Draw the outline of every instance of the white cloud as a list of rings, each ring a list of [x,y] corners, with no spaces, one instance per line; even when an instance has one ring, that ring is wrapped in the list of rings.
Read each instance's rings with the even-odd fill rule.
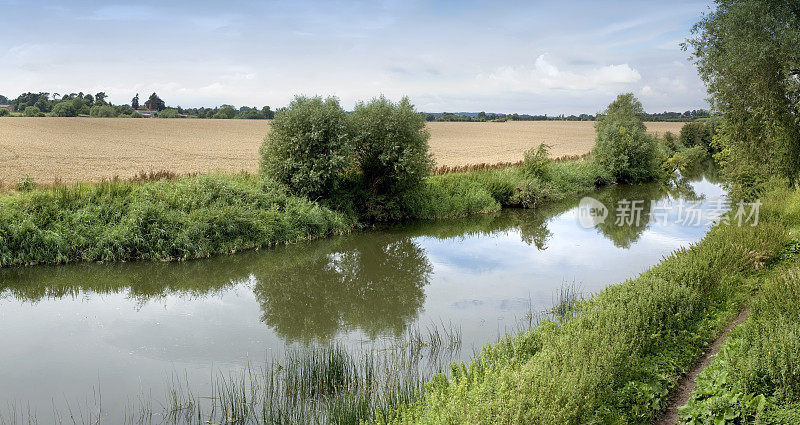
[[[606,65],[598,68],[567,70],[562,70],[548,60],[547,55],[543,54],[538,56],[533,66],[506,66],[498,68],[487,76],[479,75],[478,81],[491,83],[495,88],[536,92],[551,90],[605,91],[618,88],[618,86],[637,82],[642,79],[640,73],[627,63]]]

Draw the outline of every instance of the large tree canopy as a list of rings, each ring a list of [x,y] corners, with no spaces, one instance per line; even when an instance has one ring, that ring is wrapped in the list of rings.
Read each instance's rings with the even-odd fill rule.
[[[716,8],[693,27],[693,36],[683,47],[690,51],[711,96],[712,106],[725,115],[725,123],[717,141],[722,149],[718,157],[724,166],[729,178],[736,184],[753,187],[760,181],[776,174],[789,179],[795,185],[800,168],[800,4],[797,0],[716,0]]]

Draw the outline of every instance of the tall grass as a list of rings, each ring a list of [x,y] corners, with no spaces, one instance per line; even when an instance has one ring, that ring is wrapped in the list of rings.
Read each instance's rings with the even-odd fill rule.
[[[158,423],[163,424],[360,424],[391,410],[395,405],[411,403],[420,393],[430,375],[443,372],[461,348],[461,331],[457,327],[432,325],[423,330],[416,328],[409,330],[405,337],[365,349],[356,349],[335,343],[289,348],[280,358],[274,358],[258,369],[248,365],[243,371],[221,374],[213,378],[208,393],[193,390],[190,383],[176,376],[171,377],[164,399],[154,401],[151,395],[144,395],[128,407],[122,418],[111,418],[113,423],[142,424]],[[85,406],[80,409],[68,406],[54,412],[56,423],[77,423],[84,424],[103,423],[107,419],[100,403],[101,396],[96,393],[94,406]],[[38,424],[36,412],[12,406],[6,413],[0,412],[0,424]]]
[[[688,404],[678,409],[683,423],[700,425],[745,423],[778,424],[800,423],[800,308],[800,268],[797,264],[800,242],[796,233],[785,246],[778,264],[754,277],[754,283],[760,290],[753,302],[748,319],[733,331],[712,364],[697,377],[697,385]],[[796,228],[800,223],[800,193],[783,189],[778,196],[772,195],[781,201],[769,204],[768,213],[778,213],[790,227]]]
[[[676,252],[639,277],[610,287],[575,306],[565,306],[565,311],[578,311],[570,320],[544,320],[534,329],[489,346],[471,363],[454,365],[450,378],[442,375],[433,378],[418,401],[403,405],[377,418],[379,423],[526,423],[531,424],[650,423],[666,404],[670,391],[708,343],[733,314],[737,313],[753,289],[745,278],[769,265],[780,253],[787,238],[787,225],[773,207],[778,201],[772,199],[762,215],[762,222],[756,227],[717,226],[698,244]]]
[[[76,261],[185,260],[309,239],[316,237],[347,232],[356,224],[351,218],[307,200],[287,195],[283,189],[269,181],[246,175],[203,175],[138,183],[117,181],[44,189],[0,197],[0,266],[72,262]]]
[[[481,167],[461,172],[453,172],[432,176],[425,181],[420,189],[403,195],[402,201],[410,218],[434,219],[497,211],[503,207],[539,208],[545,202],[562,200],[568,197],[588,192],[611,183],[612,179],[604,169],[595,163],[591,157],[562,162],[545,159],[547,174],[531,172],[527,159],[518,166],[498,167]]]

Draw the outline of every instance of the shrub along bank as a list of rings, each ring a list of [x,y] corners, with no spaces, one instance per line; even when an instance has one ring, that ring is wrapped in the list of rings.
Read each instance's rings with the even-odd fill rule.
[[[651,423],[666,404],[669,393],[707,344],[733,315],[737,313],[755,289],[751,276],[772,264],[787,244],[788,236],[785,212],[779,207],[784,200],[776,196],[766,201],[758,227],[720,226],[713,228],[700,243],[676,252],[639,277],[611,287],[586,300],[578,302],[572,310],[556,319],[544,321],[535,329],[503,340],[487,347],[471,364],[453,365],[451,377],[437,376],[427,386],[416,403],[400,405],[393,411],[377,419],[381,423],[510,423],[547,424],[624,423]],[[795,196],[795,207],[800,200]]]

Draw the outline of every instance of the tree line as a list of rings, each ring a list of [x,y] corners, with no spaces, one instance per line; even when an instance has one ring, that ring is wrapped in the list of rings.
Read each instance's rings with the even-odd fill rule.
[[[274,119],[274,112],[268,105],[260,108],[244,106],[237,108],[232,105],[225,104],[217,107],[184,108],[180,106],[170,107],[154,92],[142,103],[138,93],[134,96],[129,104],[115,105],[107,101],[108,95],[104,92],[99,92],[94,95],[82,92],[65,94],[42,92],[26,92],[13,99],[0,95],[0,104],[8,104],[12,106],[14,111],[29,117],[51,116],[62,117],[75,117],[80,116],[138,118],[143,117],[142,112],[154,111],[158,117],[167,118],[191,117],[198,118],[231,119],[237,118],[244,119]],[[10,114],[4,109],[0,109],[0,116]]]
[[[474,113],[454,113],[445,112],[441,113],[425,113],[425,119],[429,122],[495,122],[518,121],[595,121],[602,116],[602,114],[592,115],[594,114],[564,115],[564,114],[552,116],[545,114],[544,115],[488,113],[484,112]],[[702,118],[710,118],[712,115],[709,110],[701,109],[683,111],[681,112],[674,112],[650,113],[642,112],[641,116],[644,121],[687,122]]]

